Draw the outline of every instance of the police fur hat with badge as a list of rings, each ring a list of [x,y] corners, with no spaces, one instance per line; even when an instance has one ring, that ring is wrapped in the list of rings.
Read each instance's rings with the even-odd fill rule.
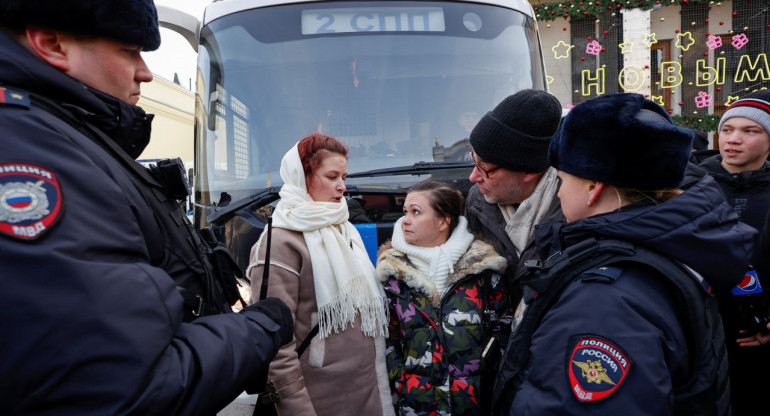
[[[530,172],[543,172],[548,168],[547,153],[551,137],[558,127],[562,113],[562,108],[557,98],[545,91],[532,89],[525,89],[507,97],[481,119],[471,132],[469,140],[474,152],[485,161],[513,171]]]
[[[621,187],[647,191],[678,187],[682,181],[691,152],[694,134],[691,129],[676,126],[670,116],[662,107],[638,94],[620,93],[599,96],[580,103],[570,110],[552,139],[548,156],[550,165],[557,169],[581,178],[597,181]]]
[[[156,50],[161,43],[156,6],[152,0],[1,0],[0,5],[0,27],[5,27],[22,30],[28,26],[35,25],[57,30],[71,34],[91,37],[106,38],[132,45],[140,46],[146,51]]]

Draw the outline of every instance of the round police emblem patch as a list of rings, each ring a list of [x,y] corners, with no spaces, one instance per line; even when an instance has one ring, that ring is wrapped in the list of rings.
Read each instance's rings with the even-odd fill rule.
[[[54,225],[62,211],[62,198],[60,186],[54,173],[47,169],[34,165],[19,163],[0,164],[0,233],[23,240],[32,240],[38,238]]]
[[[583,403],[595,402],[609,397],[617,390],[625,379],[631,364],[629,358],[617,344],[599,336],[584,335],[577,338],[572,352],[569,356],[569,381],[573,392],[578,400]]]

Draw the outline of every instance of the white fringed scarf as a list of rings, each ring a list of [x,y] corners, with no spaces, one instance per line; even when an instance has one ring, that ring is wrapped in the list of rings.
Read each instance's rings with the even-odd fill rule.
[[[273,222],[276,227],[302,232],[311,258],[319,320],[319,333],[321,338],[326,338],[332,331],[336,333],[346,330],[348,325],[353,325],[356,315],[361,315],[362,331],[367,336],[386,336],[389,319],[384,290],[378,280],[359,233],[348,220],[349,215],[346,203],[314,202],[307,192],[303,168],[296,144],[284,157],[281,163],[280,175],[284,183],[279,194],[281,198],[273,214]]]
[[[558,176],[555,168],[549,167],[530,196],[525,200],[516,208],[512,205],[499,205],[506,223],[505,229],[516,249],[518,256],[525,249],[534,231],[535,225],[539,224],[543,218],[549,211],[554,196],[558,190]]]
[[[395,225],[391,242],[393,247],[407,256],[423,276],[434,283],[439,294],[442,295],[446,288],[446,282],[450,273],[454,273],[453,266],[467,250],[474,239],[474,235],[467,230],[467,219],[460,215],[457,226],[444,244],[434,247],[421,247],[407,243],[404,238],[402,225],[403,217],[398,220]]]

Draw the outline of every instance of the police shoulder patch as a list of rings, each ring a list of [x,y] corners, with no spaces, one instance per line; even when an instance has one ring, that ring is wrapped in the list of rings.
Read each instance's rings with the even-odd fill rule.
[[[30,101],[29,94],[25,92],[12,90],[4,87],[0,87],[0,105],[13,105],[28,108],[30,107]]]
[[[631,365],[630,359],[617,343],[611,341],[605,337],[589,334],[571,337],[572,352],[567,355],[569,360],[567,364],[570,387],[578,401],[585,404],[596,402],[609,398],[615,393],[624,381]]]
[[[589,269],[582,273],[581,280],[585,282],[598,282],[612,284],[623,274],[625,267],[614,265],[607,265],[599,267]]]
[[[34,240],[46,233],[57,221],[62,213],[62,193],[57,177],[51,170],[39,166],[23,163],[1,163],[0,168],[0,234],[23,240]]]

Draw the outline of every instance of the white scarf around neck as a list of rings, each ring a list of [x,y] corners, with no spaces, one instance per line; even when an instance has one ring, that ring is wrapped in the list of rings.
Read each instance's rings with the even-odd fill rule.
[[[467,229],[467,219],[460,215],[457,227],[453,231],[448,240],[443,245],[432,247],[421,247],[407,243],[404,238],[402,225],[403,217],[398,220],[395,225],[391,242],[392,246],[399,251],[407,255],[410,261],[417,267],[418,271],[430,281],[434,283],[439,294],[443,294],[446,288],[446,282],[450,273],[454,273],[453,266],[468,249],[475,237]]]
[[[541,178],[533,193],[516,208],[512,205],[498,205],[506,222],[505,230],[515,247],[518,255],[525,249],[534,231],[535,225],[539,224],[550,209],[553,197],[558,190],[558,176],[555,168],[549,167]]]
[[[284,183],[279,193],[280,199],[273,214],[273,224],[277,227],[302,232],[310,254],[319,318],[319,333],[321,338],[325,338],[333,332],[338,333],[354,323],[356,315],[360,315],[363,333],[368,336],[386,336],[389,320],[384,289],[378,280],[359,233],[348,220],[347,203],[315,202],[307,192],[303,168],[296,144],[284,157],[281,163],[280,175]]]

